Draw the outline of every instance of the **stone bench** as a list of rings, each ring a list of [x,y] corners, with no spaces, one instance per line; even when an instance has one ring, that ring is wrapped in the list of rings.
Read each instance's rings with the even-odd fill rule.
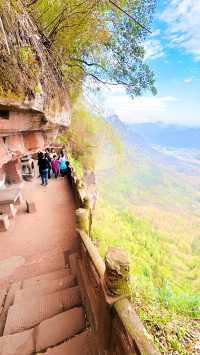
[[[8,215],[9,218],[13,218],[15,215],[17,211],[15,206],[20,205],[22,201],[22,197],[20,189],[7,189],[3,190],[0,190],[0,214],[4,214]]]
[[[9,229],[10,223],[8,217],[8,215],[4,214],[1,215],[0,213],[0,231],[7,231]]]
[[[26,200],[26,204],[27,210],[26,208],[27,213],[32,213],[36,212],[36,207],[34,202],[32,201],[30,201]]]

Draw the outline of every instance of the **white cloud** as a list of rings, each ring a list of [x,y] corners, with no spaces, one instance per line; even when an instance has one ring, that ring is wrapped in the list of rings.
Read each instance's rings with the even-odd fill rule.
[[[152,39],[147,40],[144,44],[145,54],[144,59],[147,60],[152,59],[156,59],[160,58],[164,56],[164,50],[162,45],[160,41],[160,40],[152,38]]]
[[[156,59],[160,58],[164,56],[164,49],[162,44],[159,38],[155,38],[158,37],[159,37],[161,32],[160,29],[155,29],[151,34],[149,39],[145,41],[144,45],[145,53],[144,60],[155,59]]]
[[[185,78],[184,81],[186,83],[190,83],[194,80],[190,77],[189,78]]]
[[[151,33],[151,37],[155,37],[160,35],[161,32],[160,29],[156,29]]]
[[[200,31],[199,27],[200,23],[200,0],[170,0],[164,11],[161,16],[161,18],[167,25],[167,38],[170,42],[170,46],[174,47],[178,47],[184,49],[188,53],[190,53],[194,56],[195,60],[200,61]]]
[[[173,96],[149,96],[139,97],[132,99],[126,95],[121,87],[121,96],[120,93],[120,89],[113,88],[112,92],[106,94],[106,105],[109,109],[109,112],[115,113],[119,116],[121,120],[129,122],[152,122],[159,121],[174,122],[175,119],[169,112],[171,108],[173,112],[173,110],[179,102],[181,100]]]

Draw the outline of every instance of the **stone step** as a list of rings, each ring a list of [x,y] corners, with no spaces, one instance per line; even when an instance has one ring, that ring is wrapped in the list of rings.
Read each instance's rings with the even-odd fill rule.
[[[11,285],[8,291],[2,307],[2,309],[0,312],[0,336],[4,335],[3,334],[4,329],[6,321],[8,311],[10,306],[13,305],[15,294],[18,290],[20,290],[22,282],[16,282]],[[1,296],[0,298],[1,300]]]
[[[32,355],[33,353],[42,351],[61,343],[81,332],[85,329],[86,324],[85,313],[82,307],[78,307],[62,313],[49,319],[44,321],[38,326],[32,329],[23,332],[10,335],[6,335],[0,338],[0,355]]]
[[[26,262],[25,257],[23,263],[15,268],[13,268],[13,272],[8,275],[9,274],[1,275],[0,276],[0,288],[9,286],[9,284],[19,281],[32,278],[36,278],[43,275],[57,271],[59,271],[65,269],[65,265],[64,254],[60,253],[57,253],[48,257],[47,255],[39,257],[32,258],[32,260],[28,262]],[[11,260],[11,266],[12,264],[12,258]],[[8,262],[8,266],[9,268],[9,264]]]
[[[81,332],[85,329],[86,325],[86,320],[85,313],[82,307],[74,308],[68,311],[62,313],[44,321],[40,325],[35,328],[36,339],[36,352],[40,352],[63,342]]]
[[[34,334],[34,330],[32,329],[33,330],[29,330],[22,333],[0,337],[0,355],[32,355],[35,351]]]
[[[0,314],[1,314],[3,307],[6,297],[8,290],[8,288],[3,288],[5,289],[0,289]]]
[[[55,280],[42,280],[38,282],[35,283],[35,286],[27,287],[23,289],[17,291],[15,294],[14,304],[22,302],[26,302],[33,298],[54,293],[58,291],[62,290],[76,286],[76,280],[74,276],[73,275],[69,275]]]
[[[51,349],[47,349],[49,350],[43,354],[48,355],[97,355],[97,353],[94,347],[92,333],[90,330],[87,330],[74,337],[68,341],[62,344]]]
[[[64,268],[62,269],[48,273],[43,274],[38,276],[26,279],[23,282],[23,289],[29,287],[34,287],[38,286],[39,287],[41,286],[43,282],[51,280],[55,280],[60,278],[69,276],[70,274],[70,270],[66,268],[64,270]]]
[[[80,290],[78,286],[65,290],[59,291],[52,294],[34,298],[29,301],[30,302],[19,303],[10,307],[8,314],[4,331],[4,335],[12,334],[24,331],[33,327],[39,324],[43,321],[52,317],[62,312],[81,305],[81,297]]]

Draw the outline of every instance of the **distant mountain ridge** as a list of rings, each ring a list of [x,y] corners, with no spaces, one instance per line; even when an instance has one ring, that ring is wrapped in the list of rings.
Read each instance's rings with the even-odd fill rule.
[[[159,145],[165,147],[192,149],[200,149],[200,127],[190,127],[175,125],[167,124],[159,122],[153,123],[129,124],[128,125],[129,129],[134,132],[138,134],[147,142],[153,145]]]
[[[134,123],[128,123],[120,121],[120,119],[117,115],[113,115],[108,118],[108,120],[118,131],[123,133],[125,129],[127,133],[126,136],[129,135],[129,139],[133,138],[136,143],[154,145],[158,145],[162,147],[172,148],[193,149],[200,149],[200,127],[190,127],[172,124],[168,124],[160,122]]]

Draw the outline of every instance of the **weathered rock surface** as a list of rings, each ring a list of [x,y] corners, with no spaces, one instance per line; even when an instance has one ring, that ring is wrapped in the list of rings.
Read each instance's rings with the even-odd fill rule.
[[[38,119],[48,126],[48,122],[57,125],[68,126],[70,119],[70,105],[66,89],[63,84],[62,78],[57,67],[57,60],[51,56],[48,49],[44,44],[44,40],[41,36],[36,25],[21,2],[15,2],[8,0],[1,0],[0,5],[0,45],[1,49],[0,72],[0,109],[5,110],[9,108],[12,112],[10,116],[11,120],[17,116],[20,121],[23,117],[24,113],[29,110],[31,116],[35,112],[36,121]],[[32,127],[34,130],[34,121]]]

